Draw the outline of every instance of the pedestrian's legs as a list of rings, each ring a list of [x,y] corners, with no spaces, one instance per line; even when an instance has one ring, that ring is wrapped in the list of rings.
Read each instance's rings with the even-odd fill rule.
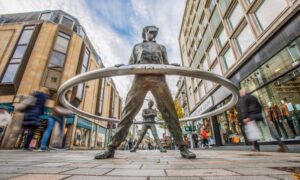
[[[279,149],[276,151],[281,152],[287,152],[288,150],[288,149],[284,142],[283,142],[278,134],[278,132],[277,134],[273,128],[269,128],[271,135],[271,136],[277,140],[277,144],[279,145]],[[261,121],[260,123],[262,123]]]
[[[260,145],[259,147],[258,141],[254,141],[253,144],[254,151],[255,150],[260,151]]]
[[[27,135],[24,141],[24,144],[23,149],[29,149],[29,146],[32,139],[34,135],[35,131],[37,128],[38,127],[33,126],[29,126],[27,127],[28,131]]]
[[[131,151],[134,152],[135,152],[135,151],[139,146],[139,145],[143,139],[148,129],[148,126],[144,124],[142,127],[141,133],[139,135],[138,139],[136,143]]]
[[[44,133],[42,138],[41,143],[40,149],[43,150],[47,150],[47,143],[51,134],[52,131],[55,124],[55,120],[51,117],[49,115],[47,127]]]

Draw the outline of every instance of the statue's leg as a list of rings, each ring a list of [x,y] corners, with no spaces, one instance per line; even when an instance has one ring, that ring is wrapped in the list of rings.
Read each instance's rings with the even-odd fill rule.
[[[187,149],[183,142],[183,137],[178,118],[175,108],[173,100],[169,89],[166,83],[165,78],[161,78],[161,80],[154,84],[156,85],[150,88],[151,91],[156,101],[157,105],[158,108],[161,113],[164,120],[165,120],[169,130],[174,139],[176,145],[177,145],[181,152],[182,157],[187,158],[194,158],[197,156],[196,155],[189,151]]]
[[[136,152],[136,150],[139,146],[139,145],[143,139],[148,129],[149,129],[147,125],[145,123],[142,127],[141,133],[140,133],[137,141],[133,148],[129,151],[132,152]]]
[[[147,92],[147,90],[144,85],[143,87],[143,82],[141,78],[135,78],[135,79],[132,86],[127,95],[126,100],[125,106],[122,112],[120,123],[118,124],[115,135],[113,137],[111,142],[108,146],[106,151],[103,153],[97,154],[94,159],[99,159],[112,158],[114,155],[114,150],[125,140],[128,133],[130,127],[134,118],[139,111],[143,104],[143,102]]]
[[[159,138],[157,132],[155,125],[156,124],[152,124],[150,125],[152,133],[152,134],[156,142],[156,143],[158,146],[161,152],[166,152],[166,148],[165,150],[161,143]]]

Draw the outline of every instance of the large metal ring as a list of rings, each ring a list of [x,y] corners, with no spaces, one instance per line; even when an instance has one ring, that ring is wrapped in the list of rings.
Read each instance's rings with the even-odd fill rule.
[[[232,92],[232,98],[228,103],[221,107],[213,111],[196,116],[192,117],[187,117],[179,120],[182,121],[191,121],[220,114],[225,111],[229,109],[237,103],[238,99],[238,89],[232,82],[225,78],[216,74],[206,71],[202,71],[198,69],[194,69],[185,67],[178,67],[170,65],[144,64],[140,64],[138,65],[129,65],[118,67],[103,68],[87,72],[73,77],[62,84],[58,91],[59,99],[61,103],[72,111],[80,115],[91,118],[103,121],[119,122],[119,119],[109,118],[99,116],[85,112],[77,108],[70,104],[66,99],[66,93],[70,88],[86,81],[108,77],[116,76],[129,75],[178,75],[197,78],[215,82],[225,87]]]

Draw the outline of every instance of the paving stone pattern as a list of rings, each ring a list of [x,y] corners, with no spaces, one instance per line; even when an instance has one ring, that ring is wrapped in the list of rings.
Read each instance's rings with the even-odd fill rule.
[[[157,151],[140,150],[135,153],[131,153],[128,151],[116,151],[115,159],[95,160],[93,158],[98,151],[71,151],[61,150],[46,152],[25,152],[18,150],[0,150],[0,179],[27,180],[58,180],[62,179],[75,180],[130,180],[214,180],[212,179],[221,180],[277,180],[281,179],[286,180],[296,179],[299,175],[300,163],[300,154],[296,153],[284,153],[268,152],[254,153],[247,151],[193,150],[197,155],[197,159],[185,159],[181,158],[179,152],[170,150],[166,153],[161,153]]]

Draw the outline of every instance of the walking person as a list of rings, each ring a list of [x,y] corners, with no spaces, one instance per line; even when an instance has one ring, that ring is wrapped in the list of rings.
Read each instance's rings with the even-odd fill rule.
[[[247,93],[246,89],[241,89],[240,91],[241,101],[240,106],[241,104],[241,109],[243,117],[243,123],[246,125],[252,121],[256,123],[258,127],[262,127],[266,125],[263,119],[262,111],[262,107],[257,98],[251,94]],[[279,146],[278,150],[276,151],[281,152],[287,152],[288,150],[287,146],[281,140],[279,135],[271,128],[270,127],[270,132],[272,136],[276,139]],[[260,146],[259,148],[258,140],[253,140],[253,147],[252,151],[260,151]],[[262,134],[262,130],[263,129],[259,128],[260,133]],[[251,132],[254,133],[256,132]],[[249,135],[248,133],[247,136]]]
[[[44,133],[41,141],[41,145],[39,150],[37,151],[42,152],[44,152],[48,150],[49,150],[48,145],[47,144],[51,134],[56,122],[59,124],[59,132],[61,135],[63,134],[64,120],[64,116],[66,116],[70,114],[71,112],[67,109],[61,106],[62,105],[58,105],[54,107],[52,115],[49,116],[48,121],[47,127]],[[63,137],[64,136],[59,136],[59,137]]]
[[[201,133],[201,134],[203,138],[203,145],[204,149],[205,147],[209,147],[208,144],[208,138],[207,133],[204,127],[203,126]]]
[[[25,110],[23,111],[24,113],[24,117],[22,127],[23,125],[24,130],[27,130],[27,134],[25,138],[23,146],[23,150],[27,151],[31,151],[32,149],[29,148],[30,143],[33,138],[34,134],[36,129],[40,126],[41,122],[40,116],[44,113],[44,109],[45,105],[47,99],[49,99],[49,91],[47,88],[43,87],[38,91],[34,92],[32,96],[34,100],[33,99],[32,105],[27,106]]]

